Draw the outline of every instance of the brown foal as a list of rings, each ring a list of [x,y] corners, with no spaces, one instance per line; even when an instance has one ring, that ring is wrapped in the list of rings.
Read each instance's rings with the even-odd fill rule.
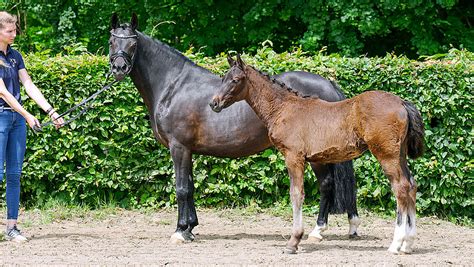
[[[210,105],[213,110],[218,112],[238,101],[245,100],[253,109],[268,129],[270,139],[276,148],[283,154],[290,178],[290,193],[293,210],[293,227],[291,237],[286,246],[286,252],[295,254],[304,232],[302,214],[302,206],[304,198],[304,187],[303,183],[305,162],[316,164],[337,163],[358,157],[368,149],[380,163],[385,174],[389,179],[397,201],[397,217],[393,241],[389,248],[392,253],[411,253],[416,231],[415,220],[416,183],[408,168],[407,155],[412,158],[420,157],[423,152],[424,127],[420,113],[414,105],[390,93],[379,91],[370,91],[340,102],[329,102],[313,97],[305,97],[243,62],[239,57],[224,77],[220,88],[211,101]]]

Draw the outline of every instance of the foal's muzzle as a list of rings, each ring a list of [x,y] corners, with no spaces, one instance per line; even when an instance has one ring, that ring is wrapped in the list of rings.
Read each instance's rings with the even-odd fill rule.
[[[219,101],[215,98],[213,98],[209,104],[209,105],[213,111],[218,113],[222,111],[223,107],[221,103],[223,102]]]

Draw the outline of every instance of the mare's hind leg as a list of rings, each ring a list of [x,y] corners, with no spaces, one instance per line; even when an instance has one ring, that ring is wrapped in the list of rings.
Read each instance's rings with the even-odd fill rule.
[[[354,238],[358,237],[357,231],[361,221],[358,215],[357,206],[357,197],[356,180],[353,167],[353,161],[347,161],[335,165],[334,170],[336,172],[334,176],[338,179],[338,177],[343,177],[343,184],[345,200],[345,204],[347,211],[348,218],[349,224],[349,238]],[[336,194],[337,197],[337,191]]]
[[[356,180],[353,167],[353,161],[346,161],[339,163],[329,165],[331,170],[334,190],[334,205],[330,209],[330,213],[341,213],[345,211],[347,212],[349,224],[349,238],[354,238],[358,236],[357,232],[360,221],[357,210],[357,197]]]
[[[193,228],[198,225],[198,221],[194,204],[193,194],[194,192],[194,184],[192,174],[192,155],[189,149],[181,145],[174,144],[170,146],[171,155],[173,160],[176,182],[176,194],[178,206],[178,220],[176,232],[171,237],[171,243],[180,243],[186,241],[194,241],[194,235],[192,232]]]
[[[311,166],[316,175],[319,185],[321,195],[319,215],[318,214],[317,224],[312,232],[309,234],[308,239],[318,241],[323,239],[321,233],[327,229],[329,213],[342,213],[347,211],[349,224],[349,238],[357,237],[357,230],[360,223],[357,210],[356,201],[356,184],[352,162],[351,160],[336,164],[321,164],[311,163]]]
[[[317,218],[316,225],[312,232],[308,236],[308,240],[321,241],[324,237],[320,234],[324,231],[327,230],[328,218],[329,213],[330,201],[333,201],[334,196],[333,189],[333,183],[330,170],[327,165],[311,163],[311,167],[317,178],[319,185],[321,195],[319,213]]]
[[[296,156],[298,155],[287,154],[285,157],[285,162],[288,169],[289,174],[290,178],[290,197],[292,202],[293,212],[293,223],[292,234],[287,244],[285,252],[291,254],[295,254],[298,248],[298,244],[299,244],[304,233],[302,210],[302,206],[304,199],[304,168],[305,162],[304,158]]]
[[[389,178],[391,183],[392,189],[396,197],[397,203],[397,215],[393,241],[389,247],[388,251],[395,254],[401,253],[411,253],[416,233],[416,213],[415,215],[416,209],[415,205],[416,201],[416,184],[407,167],[406,158],[397,158],[387,159],[380,161],[385,173]]]

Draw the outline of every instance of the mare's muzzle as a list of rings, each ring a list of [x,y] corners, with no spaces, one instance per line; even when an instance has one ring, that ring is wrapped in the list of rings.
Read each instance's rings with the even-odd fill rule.
[[[122,80],[125,76],[129,74],[132,68],[133,57],[124,51],[121,50],[116,53],[112,54],[110,57],[110,62],[112,73],[114,76],[116,80]]]

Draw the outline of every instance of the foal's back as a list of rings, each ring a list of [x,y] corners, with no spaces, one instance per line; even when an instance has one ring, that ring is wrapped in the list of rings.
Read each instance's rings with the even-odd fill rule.
[[[407,113],[400,98],[392,94],[381,91],[368,91],[349,99],[338,102],[329,102],[315,98],[302,98],[290,94],[284,103],[278,119],[278,127],[273,127],[271,134],[272,140],[276,146],[284,150],[289,149],[303,152],[309,161],[328,163],[349,160],[362,154],[368,148],[368,144],[382,135],[393,136],[394,144],[404,140],[396,140],[401,133],[407,131]]]

